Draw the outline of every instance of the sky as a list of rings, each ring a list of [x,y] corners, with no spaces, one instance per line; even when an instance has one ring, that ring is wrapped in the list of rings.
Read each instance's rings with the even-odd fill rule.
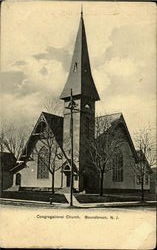
[[[56,102],[65,84],[67,78],[79,23],[80,16],[81,2],[27,1],[10,1],[3,2],[1,13],[1,61],[0,84],[0,115],[3,120],[13,121],[17,127],[23,124],[33,124],[44,109],[45,100],[52,100],[52,102]],[[96,105],[96,110],[98,115],[122,112],[126,121],[128,127],[131,134],[149,122],[154,129],[156,120],[156,39],[156,8],[155,3],[134,3],[83,2],[84,19],[93,78],[101,99]],[[52,110],[52,113],[57,112]]]

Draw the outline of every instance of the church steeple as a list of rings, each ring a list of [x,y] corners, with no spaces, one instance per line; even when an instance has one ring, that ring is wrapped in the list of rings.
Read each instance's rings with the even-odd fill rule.
[[[87,42],[86,37],[85,27],[83,17],[83,11],[81,7],[81,14],[79,27],[77,35],[73,54],[72,61],[68,78],[64,88],[61,94],[60,99],[66,99],[71,96],[70,95],[71,88],[73,91],[73,96],[82,96],[87,97],[96,101],[100,99],[94,83],[93,78],[91,72],[90,62],[89,58]]]
[[[69,143],[71,139],[71,131],[70,127],[71,121],[71,114],[67,108],[70,104],[71,89],[74,98],[77,109],[77,111],[73,113],[73,153],[77,159],[75,162],[79,172],[79,182],[75,185],[78,185],[78,190],[81,191],[85,189],[85,176],[88,171],[89,161],[89,154],[87,148],[85,148],[95,137],[95,102],[100,99],[93,80],[91,70],[88,51],[84,22],[83,17],[83,12],[81,9],[81,14],[79,27],[76,39],[72,60],[71,66],[68,78],[64,88],[60,97],[65,103],[64,108],[63,143],[63,147],[70,160],[69,152],[71,152],[71,147]]]
[[[81,18],[83,18],[83,6],[81,4]]]

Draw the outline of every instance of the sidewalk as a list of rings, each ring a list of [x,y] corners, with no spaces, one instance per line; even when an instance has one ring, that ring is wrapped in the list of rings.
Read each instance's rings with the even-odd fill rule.
[[[23,206],[29,206],[44,207],[54,207],[54,206],[58,207],[56,206],[60,207],[64,207],[68,205],[68,203],[54,203],[50,204],[50,202],[39,201],[27,200],[14,199],[6,198],[0,198],[0,205],[8,205]]]
[[[74,201],[73,204],[74,205],[73,208],[116,208],[141,207],[156,207],[157,203],[157,201],[148,201],[144,203],[143,204],[137,201],[138,202],[114,202],[96,203],[81,203]],[[50,204],[49,202],[36,201],[26,200],[12,199],[4,198],[0,198],[0,206],[1,204],[3,205],[28,206],[46,207],[55,208],[69,208],[69,203],[54,203]]]
[[[76,206],[76,207],[81,205],[81,204],[75,197],[74,195],[73,197],[73,205]],[[70,205],[70,193],[66,193],[64,194],[66,199],[67,199],[67,200]]]

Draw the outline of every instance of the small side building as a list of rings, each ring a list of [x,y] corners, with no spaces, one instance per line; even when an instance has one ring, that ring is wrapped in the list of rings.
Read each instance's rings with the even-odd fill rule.
[[[5,190],[9,188],[13,185],[13,173],[9,170],[14,167],[16,163],[16,159],[13,154],[12,154],[8,152],[0,152],[0,198],[2,195],[3,190]]]

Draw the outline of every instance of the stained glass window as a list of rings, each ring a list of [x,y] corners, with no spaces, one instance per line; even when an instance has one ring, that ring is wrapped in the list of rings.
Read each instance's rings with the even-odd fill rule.
[[[118,152],[115,152],[113,159],[113,174],[112,178],[113,182],[122,182],[123,180],[123,156],[120,150],[116,151]]]
[[[49,173],[48,164],[49,160],[48,149],[46,147],[42,147],[39,152],[38,157],[38,162],[37,177],[39,179],[45,179],[49,178]]]
[[[145,174],[143,178],[143,181],[145,185],[148,185],[149,183],[149,179],[148,174]],[[137,184],[140,185],[142,181],[142,176],[138,175],[137,176]]]

